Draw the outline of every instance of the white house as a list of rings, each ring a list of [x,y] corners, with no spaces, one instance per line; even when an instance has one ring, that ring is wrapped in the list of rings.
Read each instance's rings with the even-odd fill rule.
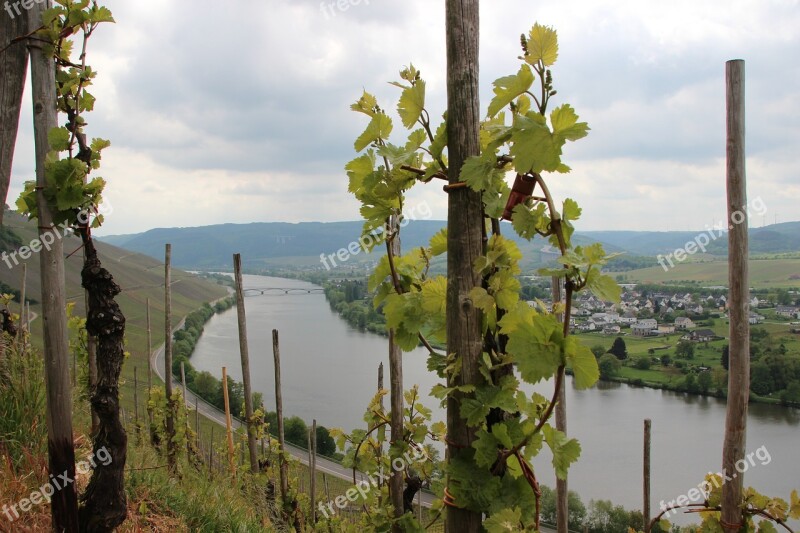
[[[685,330],[690,329],[695,327],[694,322],[690,318],[686,317],[677,317],[674,322],[675,329],[681,330]]]

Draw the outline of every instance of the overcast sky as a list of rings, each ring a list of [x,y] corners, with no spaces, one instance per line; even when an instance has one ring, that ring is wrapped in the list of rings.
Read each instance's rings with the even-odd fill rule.
[[[111,140],[100,174],[108,180],[106,195],[113,209],[101,234],[136,233],[152,228],[264,221],[338,221],[359,219],[357,202],[348,194],[344,164],[355,156],[352,143],[366,125],[365,117],[348,110],[364,89],[376,94],[383,108],[394,110],[399,90],[389,85],[403,66],[413,62],[428,82],[428,110],[439,117],[445,106],[444,2],[440,0],[345,0],[324,9],[319,0],[230,1],[106,0],[118,23],[99,29],[89,47],[89,61],[99,73],[94,92],[98,99],[87,132]],[[483,0],[481,12],[481,108],[488,106],[493,79],[518,71],[519,36],[537,22],[556,28],[561,50],[553,72],[557,93],[553,104],[571,103],[592,129],[588,137],[566,147],[564,159],[574,172],[549,178],[554,194],[574,197],[585,210],[579,229],[698,230],[725,218],[725,60],[746,60],[748,185],[750,199],[760,198],[767,212],[752,219],[751,225],[800,219],[800,6],[797,0],[563,0],[547,2],[524,0]],[[13,204],[25,180],[33,177],[30,105],[25,105],[8,203]],[[439,184],[431,184],[412,194],[408,206],[426,202],[437,220],[446,218],[446,199]]]

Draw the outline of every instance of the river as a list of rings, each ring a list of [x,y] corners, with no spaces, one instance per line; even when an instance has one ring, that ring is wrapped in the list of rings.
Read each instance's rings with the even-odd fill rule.
[[[725,414],[724,400],[603,382],[589,390],[575,390],[568,377],[566,392],[569,436],[579,439],[583,451],[580,460],[570,470],[569,485],[588,506],[589,499],[609,499],[630,509],[642,507],[642,453],[643,419],[652,419],[652,512],[657,514],[660,501],[670,502],[699,484],[706,472],[720,470]],[[377,388],[377,366],[384,361],[388,388],[388,357],[387,338],[355,330],[334,313],[321,293],[279,294],[245,297],[251,372],[254,391],[262,392],[268,409],[274,410],[274,380],[271,330],[280,331],[284,415],[297,415],[310,423],[313,418],[323,426],[350,429],[364,426],[362,416]],[[753,486],[763,494],[788,499],[792,488],[800,489],[800,461],[798,457],[800,410],[754,403],[749,407],[747,451],[754,453],[745,473],[745,485]],[[227,366],[230,376],[241,381],[236,312],[234,308],[210,319],[191,359],[194,367],[221,377],[221,366]],[[403,368],[405,388],[417,383],[426,396],[437,380],[426,368],[426,350],[420,349],[405,354]],[[304,281],[244,275],[244,287],[280,287],[304,289],[319,288]],[[554,487],[549,455],[544,452],[534,464],[540,481]],[[445,414],[435,399],[428,398],[425,405],[433,409],[434,419],[445,420]],[[536,391],[551,395],[552,383],[537,386]],[[675,523],[687,523],[682,517],[672,518]]]

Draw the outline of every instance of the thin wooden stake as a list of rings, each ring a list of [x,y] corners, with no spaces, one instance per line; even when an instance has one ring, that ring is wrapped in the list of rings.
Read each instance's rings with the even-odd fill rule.
[[[234,474],[235,470],[234,447],[232,429],[232,422],[230,408],[227,375],[227,371],[226,367],[222,367],[222,380],[226,425],[228,448],[229,464],[231,473]]]
[[[134,405],[135,425],[135,429],[138,439],[139,433],[139,426],[138,403],[138,383],[137,368],[138,367],[134,366]]]
[[[165,368],[164,378],[167,407],[165,416],[166,420],[166,441],[168,464],[170,472],[174,472],[176,468],[175,432],[174,419],[175,407],[173,399],[172,380],[172,335],[171,312],[171,244],[165,244],[165,328],[164,332],[165,338],[164,350]]]
[[[315,418],[312,422],[312,426],[309,432],[309,459],[310,481],[310,515],[312,525],[316,523],[316,444],[316,429],[317,427]]]
[[[257,429],[253,419],[253,409],[248,346],[246,323],[246,317],[242,277],[241,254],[234,254],[233,259],[234,264],[235,284],[240,352],[242,369],[244,394],[245,410],[247,429],[249,457],[251,472],[255,474],[258,470],[258,463],[256,433]]]
[[[748,261],[749,257],[746,182],[745,145],[745,65],[743,59],[726,62],[727,156],[727,199],[729,258],[729,378],[726,419],[722,461],[723,471],[737,472],[736,464],[744,459],[746,450],[746,427],[748,406],[750,373],[749,348],[749,280]],[[724,532],[736,532],[740,530],[742,521],[743,487],[744,474],[740,472],[733,479],[726,482],[722,487],[721,522]]]
[[[273,329],[272,333],[273,339],[274,369],[275,380],[276,410],[278,430],[278,436],[280,456],[280,486],[282,502],[282,506],[285,506],[288,494],[288,465],[284,459],[285,449],[283,411],[281,384],[280,355],[278,330]]]
[[[651,488],[651,419],[645,419],[644,422],[643,477],[643,520],[645,533],[650,533],[651,509],[650,510]]]
[[[384,390],[384,366],[382,361],[378,368],[378,392]],[[383,443],[381,440],[378,445],[378,457],[381,457],[383,454]],[[382,395],[380,401],[380,409],[381,413],[385,413],[384,406],[384,400]]]
[[[24,333],[26,330],[26,291],[27,269],[27,263],[22,263],[22,269],[20,291],[20,326],[17,332],[17,342],[21,350],[24,340]]]

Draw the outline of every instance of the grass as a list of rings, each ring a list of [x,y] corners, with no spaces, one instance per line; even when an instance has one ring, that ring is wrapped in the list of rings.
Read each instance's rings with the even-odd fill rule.
[[[608,272],[613,276],[620,276],[624,283],[666,283],[682,281],[696,282],[708,286],[728,286],[728,263],[724,259],[715,261],[675,263],[675,267],[666,271],[660,266],[621,272]],[[750,259],[749,266],[750,286],[754,288],[785,288],[800,287],[800,258],[794,257],[788,258],[779,258]]]

